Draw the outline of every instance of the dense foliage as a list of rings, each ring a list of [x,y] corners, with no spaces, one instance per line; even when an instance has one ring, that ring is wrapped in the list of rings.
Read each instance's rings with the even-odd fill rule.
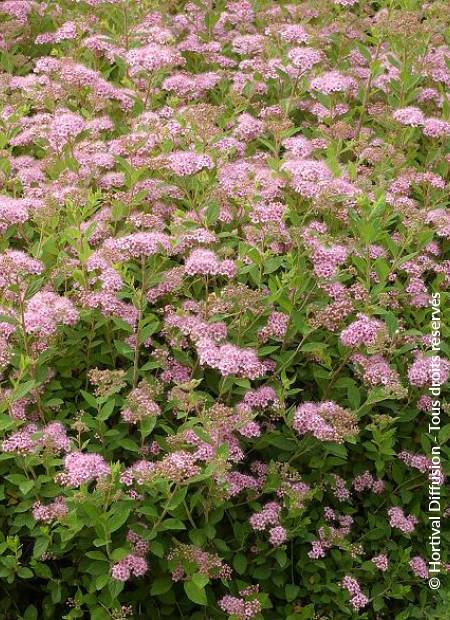
[[[353,0],[191,0],[5,0],[0,3],[0,355],[1,370],[0,457],[0,617],[7,619],[141,618],[339,620],[348,618],[401,620],[450,618],[448,510],[445,505],[450,433],[448,395],[450,244],[449,182],[450,178],[450,8],[447,1],[387,0],[368,2]],[[427,512],[429,479],[442,490],[440,589],[428,585],[431,528]],[[432,446],[440,448],[441,468],[430,470]],[[428,388],[438,374],[440,406]],[[438,430],[427,433],[432,418]]]

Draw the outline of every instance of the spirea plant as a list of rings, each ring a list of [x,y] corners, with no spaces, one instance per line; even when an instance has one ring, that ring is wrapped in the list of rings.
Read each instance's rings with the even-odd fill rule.
[[[0,618],[7,620],[137,619],[247,620],[443,620],[450,617],[448,476],[449,462],[450,209],[450,7],[447,1],[267,0],[4,0],[0,7]],[[439,531],[439,589],[429,585],[433,530]],[[429,524],[429,484],[439,489],[439,520]]]

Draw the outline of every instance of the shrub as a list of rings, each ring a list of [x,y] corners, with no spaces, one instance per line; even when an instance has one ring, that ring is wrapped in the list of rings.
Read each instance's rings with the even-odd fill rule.
[[[448,286],[450,281],[449,148],[449,10],[446,2],[330,0],[326,2],[92,0],[12,1],[0,3],[0,228],[1,495],[0,616],[6,619],[208,618],[304,620],[449,618],[447,487],[450,426],[448,422]],[[440,590],[429,586],[432,552],[440,553]],[[435,513],[428,510],[430,480],[440,501]]]

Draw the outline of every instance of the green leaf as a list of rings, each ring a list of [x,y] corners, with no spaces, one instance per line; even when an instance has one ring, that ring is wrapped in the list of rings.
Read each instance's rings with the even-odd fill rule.
[[[446,444],[450,438],[450,424],[447,424],[441,428],[439,432],[439,442],[442,444]]]
[[[286,599],[289,603],[296,599],[298,595],[300,590],[299,586],[292,584],[286,584],[285,589],[285,593]]]
[[[220,208],[218,202],[215,202],[215,201],[210,203],[207,207],[206,212],[206,219],[208,224],[210,225],[214,225],[218,218],[220,212]]]
[[[104,609],[100,607],[97,607],[97,608],[90,611],[90,616],[91,620],[109,620],[111,617],[109,613]]]
[[[185,530],[186,528],[185,524],[180,520],[178,519],[170,518],[165,520],[162,524],[162,529],[168,530],[172,529],[177,530]]]
[[[26,477],[22,474],[10,474],[6,476],[5,475],[5,479],[15,485],[18,486],[23,483],[27,481]]]
[[[288,559],[287,555],[285,551],[281,549],[277,549],[275,553],[275,557],[279,565],[283,568],[287,563]]]
[[[28,481],[28,480],[19,484],[19,488],[22,494],[25,496],[32,490],[34,486],[34,482],[32,481]]]
[[[150,595],[159,595],[164,594],[172,588],[173,584],[172,580],[168,577],[163,577],[155,580],[152,585],[150,591]]]
[[[47,549],[49,544],[49,539],[44,537],[38,537],[35,541],[33,549],[33,558],[39,559],[42,555]]]
[[[33,577],[34,575],[33,571],[27,567],[20,567],[17,572],[18,576],[24,579],[28,579]]]
[[[179,489],[177,491],[172,498],[167,508],[171,511],[176,509],[184,500],[186,496],[187,492],[187,486]]]
[[[126,358],[132,361],[134,357],[134,353],[131,347],[127,344],[119,340],[115,340],[114,342],[114,346],[119,353],[121,355]]]
[[[83,390],[79,390],[85,400],[89,406],[97,410],[98,406],[98,405],[97,401],[94,396]]]
[[[113,508],[111,512],[112,512],[108,518],[107,526],[110,533],[114,532],[122,526],[127,520],[130,514],[132,506],[128,503],[126,504],[122,503]]]
[[[164,558],[165,552],[164,546],[161,542],[155,541],[153,541],[150,546],[150,552],[154,554],[156,556],[160,558]]]
[[[36,386],[36,382],[33,380],[31,380],[26,382],[15,387],[12,392],[9,398],[10,402],[14,402],[22,398],[32,390]]]
[[[25,611],[23,616],[23,620],[38,620],[38,612],[35,606],[33,605],[29,605]]]
[[[135,442],[130,439],[126,438],[120,440],[120,446],[126,449],[127,450],[134,452],[139,452],[139,448],[137,444]]]
[[[109,582],[110,578],[109,574],[104,574],[98,575],[95,581],[95,584],[96,590],[100,590],[104,588]]]
[[[247,559],[245,555],[241,553],[239,553],[234,556],[233,561],[233,567],[238,574],[242,575],[245,573],[247,566]]]
[[[98,419],[102,421],[106,420],[110,417],[113,412],[115,405],[115,399],[113,398],[107,402],[101,409],[99,416],[98,414]]]
[[[207,600],[206,593],[204,589],[200,588],[194,583],[192,581],[188,581],[184,583],[184,589],[189,599],[193,602],[200,605],[207,605]]]

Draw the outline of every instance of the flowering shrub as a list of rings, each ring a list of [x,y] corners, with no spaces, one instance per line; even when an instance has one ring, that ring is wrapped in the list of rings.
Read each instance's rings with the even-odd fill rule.
[[[0,458],[0,618],[23,620],[137,618],[339,620],[356,616],[368,620],[444,619],[450,617],[448,510],[445,505],[450,433],[448,393],[450,370],[448,295],[450,280],[450,105],[450,12],[448,2],[334,0],[277,2],[269,0],[44,0],[6,0],[0,3],[0,363],[1,367]],[[442,485],[441,589],[428,588],[431,529],[427,512],[429,482]],[[431,446],[440,446],[441,470],[432,473]],[[441,388],[441,411],[428,390],[437,377]],[[441,422],[433,436],[428,435],[430,414]],[[439,357],[431,352],[440,329]]]

